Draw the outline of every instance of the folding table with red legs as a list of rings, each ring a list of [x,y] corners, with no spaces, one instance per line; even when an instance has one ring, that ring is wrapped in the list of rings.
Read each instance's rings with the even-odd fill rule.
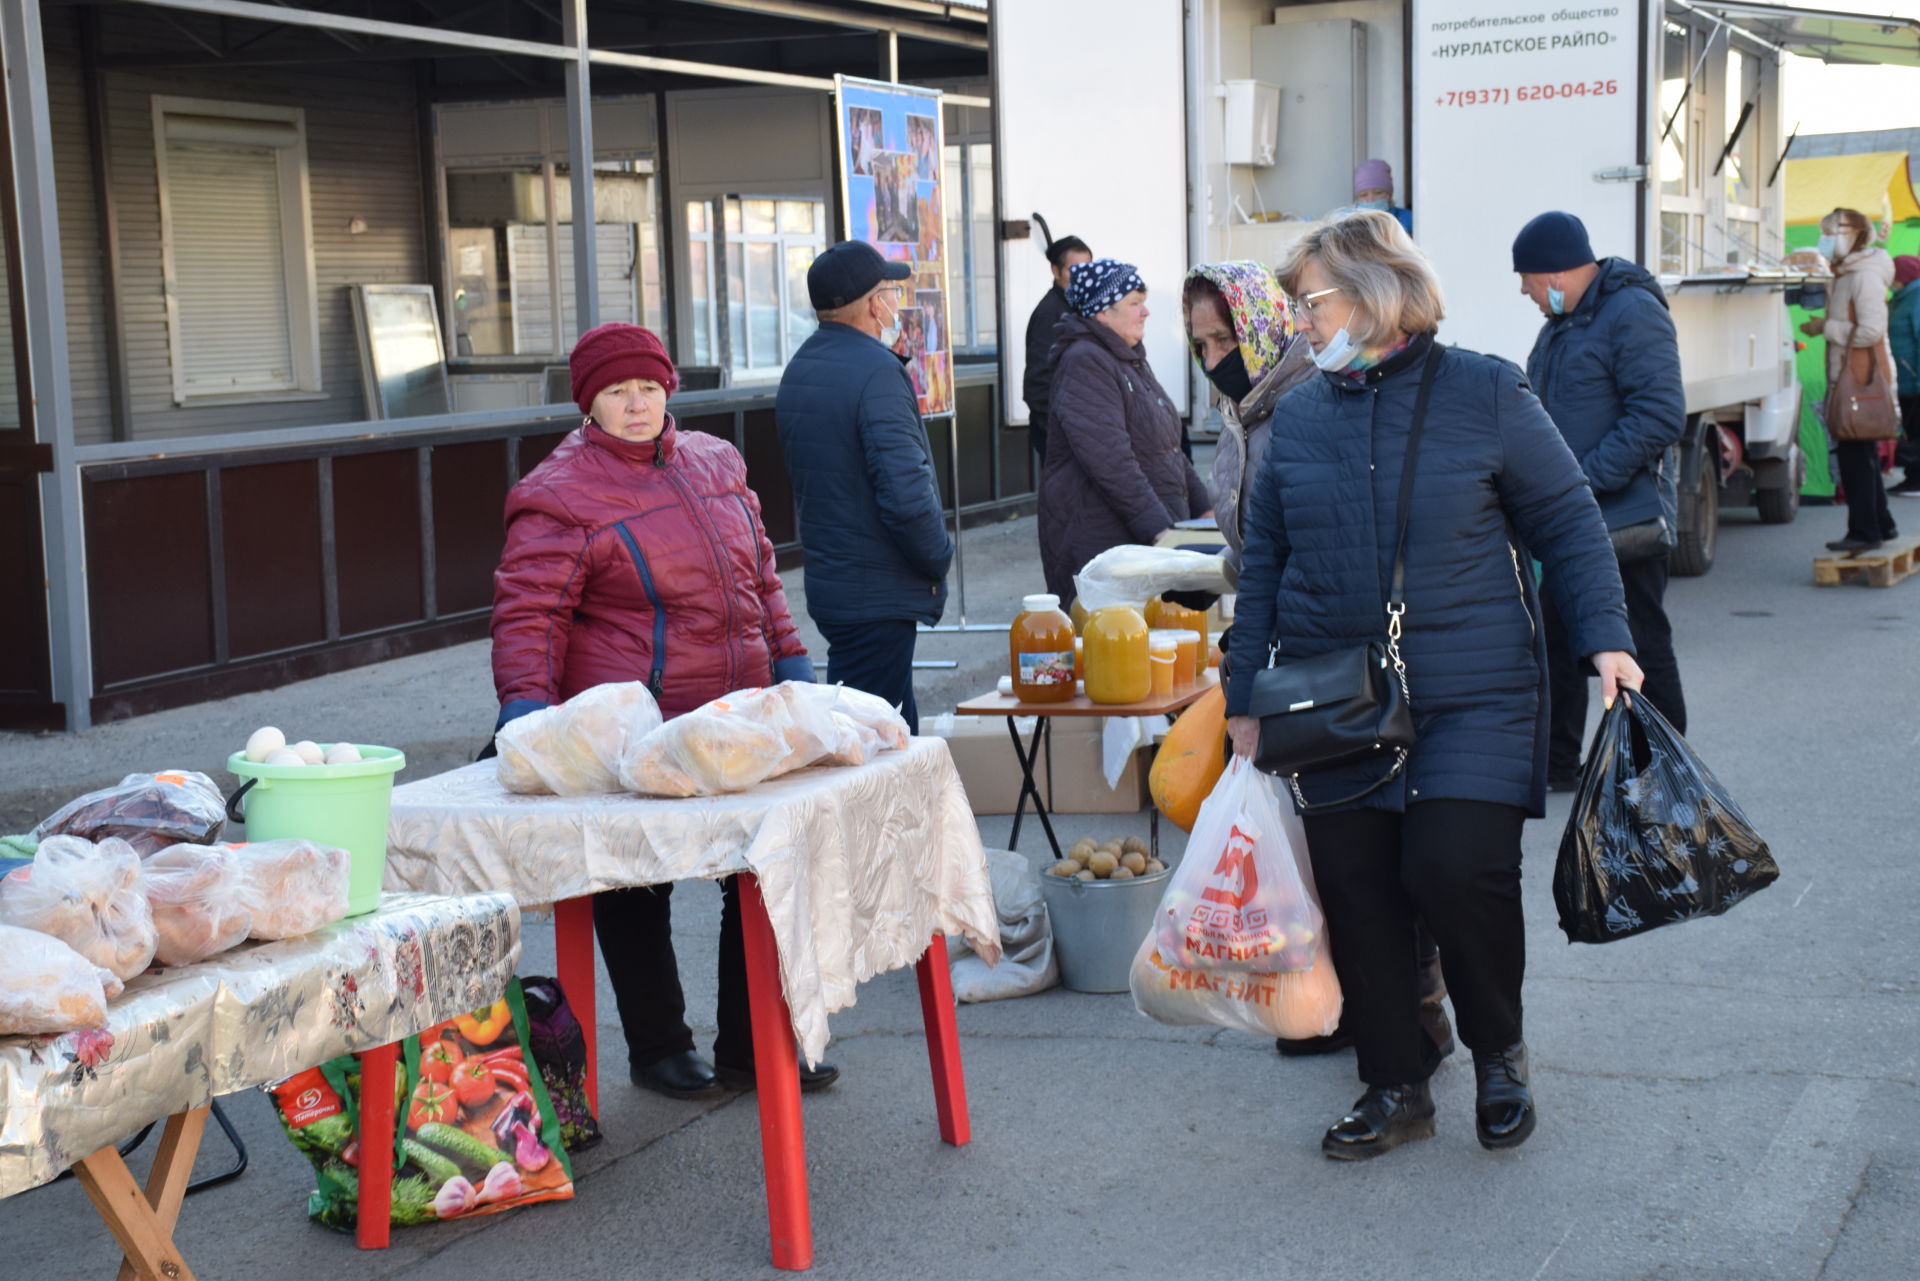
[[[737,794],[700,798],[521,796],[501,789],[490,760],[396,788],[389,831],[388,885],[442,892],[505,891],[526,907],[553,905],[559,981],[587,1036],[589,1098],[598,1101],[592,893],[625,887],[739,875],[772,1257],[775,1267],[810,1268],[813,1254],[796,1049],[817,1062],[828,1041],[827,1015],[851,1003],[858,982],[910,963],[917,969],[940,1133],[945,1142],[962,1146],[971,1137],[944,939],[958,933],[987,960],[999,957],[998,926],[977,826],[943,740],[917,739],[862,766],[805,769]]]

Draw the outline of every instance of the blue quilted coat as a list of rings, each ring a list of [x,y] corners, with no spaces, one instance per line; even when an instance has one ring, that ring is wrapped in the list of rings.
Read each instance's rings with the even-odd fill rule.
[[[1399,812],[1412,802],[1445,798],[1494,802],[1543,813],[1545,791],[1545,658],[1529,556],[1542,560],[1578,653],[1632,649],[1618,570],[1604,523],[1582,471],[1516,366],[1496,358],[1449,347],[1441,356],[1423,435],[1409,520],[1403,641],[1417,740],[1402,776],[1357,804]],[[1386,637],[1385,604],[1391,573],[1397,495],[1412,411],[1429,339],[1423,336],[1402,353],[1359,378],[1339,373],[1311,378],[1280,398],[1272,417],[1272,437],[1249,497],[1231,661],[1236,674],[1266,666],[1270,641],[1284,656],[1307,657]],[[1379,775],[1384,766],[1369,763],[1303,776],[1308,801],[1349,795]],[[1251,682],[1234,679],[1229,687],[1228,715],[1245,715]]]

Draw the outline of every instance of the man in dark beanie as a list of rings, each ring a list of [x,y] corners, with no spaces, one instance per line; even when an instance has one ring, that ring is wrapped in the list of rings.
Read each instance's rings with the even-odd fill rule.
[[[1527,378],[1581,465],[1613,536],[1637,660],[1645,673],[1644,692],[1655,707],[1684,734],[1687,715],[1663,597],[1677,522],[1674,449],[1685,431],[1686,412],[1675,330],[1664,295],[1652,274],[1625,258],[1596,259],[1583,223],[1571,213],[1552,211],[1536,216],[1521,229],[1511,251],[1521,290],[1546,318],[1527,363]],[[1549,661],[1548,779],[1553,790],[1574,790],[1578,782],[1587,704],[1586,677],[1594,674],[1585,656],[1574,654],[1551,592],[1542,591],[1542,618]]]
[[[1029,411],[1029,442],[1044,467],[1053,370],[1052,352],[1057,324],[1069,311],[1065,295],[1072,265],[1093,261],[1093,255],[1083,239],[1069,234],[1056,240],[1049,239],[1044,251],[1053,283],[1031,313],[1025,336],[1026,355],[1021,390]]]
[[[930,444],[903,356],[891,349],[899,331],[903,289],[912,265],[884,258],[864,241],[835,243],[813,261],[806,282],[820,324],[785,368],[776,399],[776,424],[796,501],[805,566],[806,609],[828,642],[828,680],[878,695],[897,707],[917,733],[912,666],[918,624],[937,622],[943,612],[953,548],[943,519]]]

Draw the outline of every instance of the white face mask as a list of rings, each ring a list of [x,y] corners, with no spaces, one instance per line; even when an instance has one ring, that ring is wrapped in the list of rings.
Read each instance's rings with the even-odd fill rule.
[[[882,328],[879,339],[885,346],[892,348],[899,341],[901,330],[901,310],[897,305],[893,309],[891,319]]]
[[[1322,349],[1313,354],[1313,361],[1320,370],[1327,372],[1336,372],[1346,367],[1359,350],[1353,342],[1347,328],[1342,326]]]

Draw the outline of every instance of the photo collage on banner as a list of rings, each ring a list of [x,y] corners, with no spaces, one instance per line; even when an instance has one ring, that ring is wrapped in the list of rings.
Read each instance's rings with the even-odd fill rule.
[[[905,357],[924,417],[954,413],[953,361],[949,340],[943,179],[943,132],[940,93],[881,82],[836,77],[843,206],[847,237],[872,243],[884,257],[914,264],[914,275],[902,283],[900,338],[894,348]]]

